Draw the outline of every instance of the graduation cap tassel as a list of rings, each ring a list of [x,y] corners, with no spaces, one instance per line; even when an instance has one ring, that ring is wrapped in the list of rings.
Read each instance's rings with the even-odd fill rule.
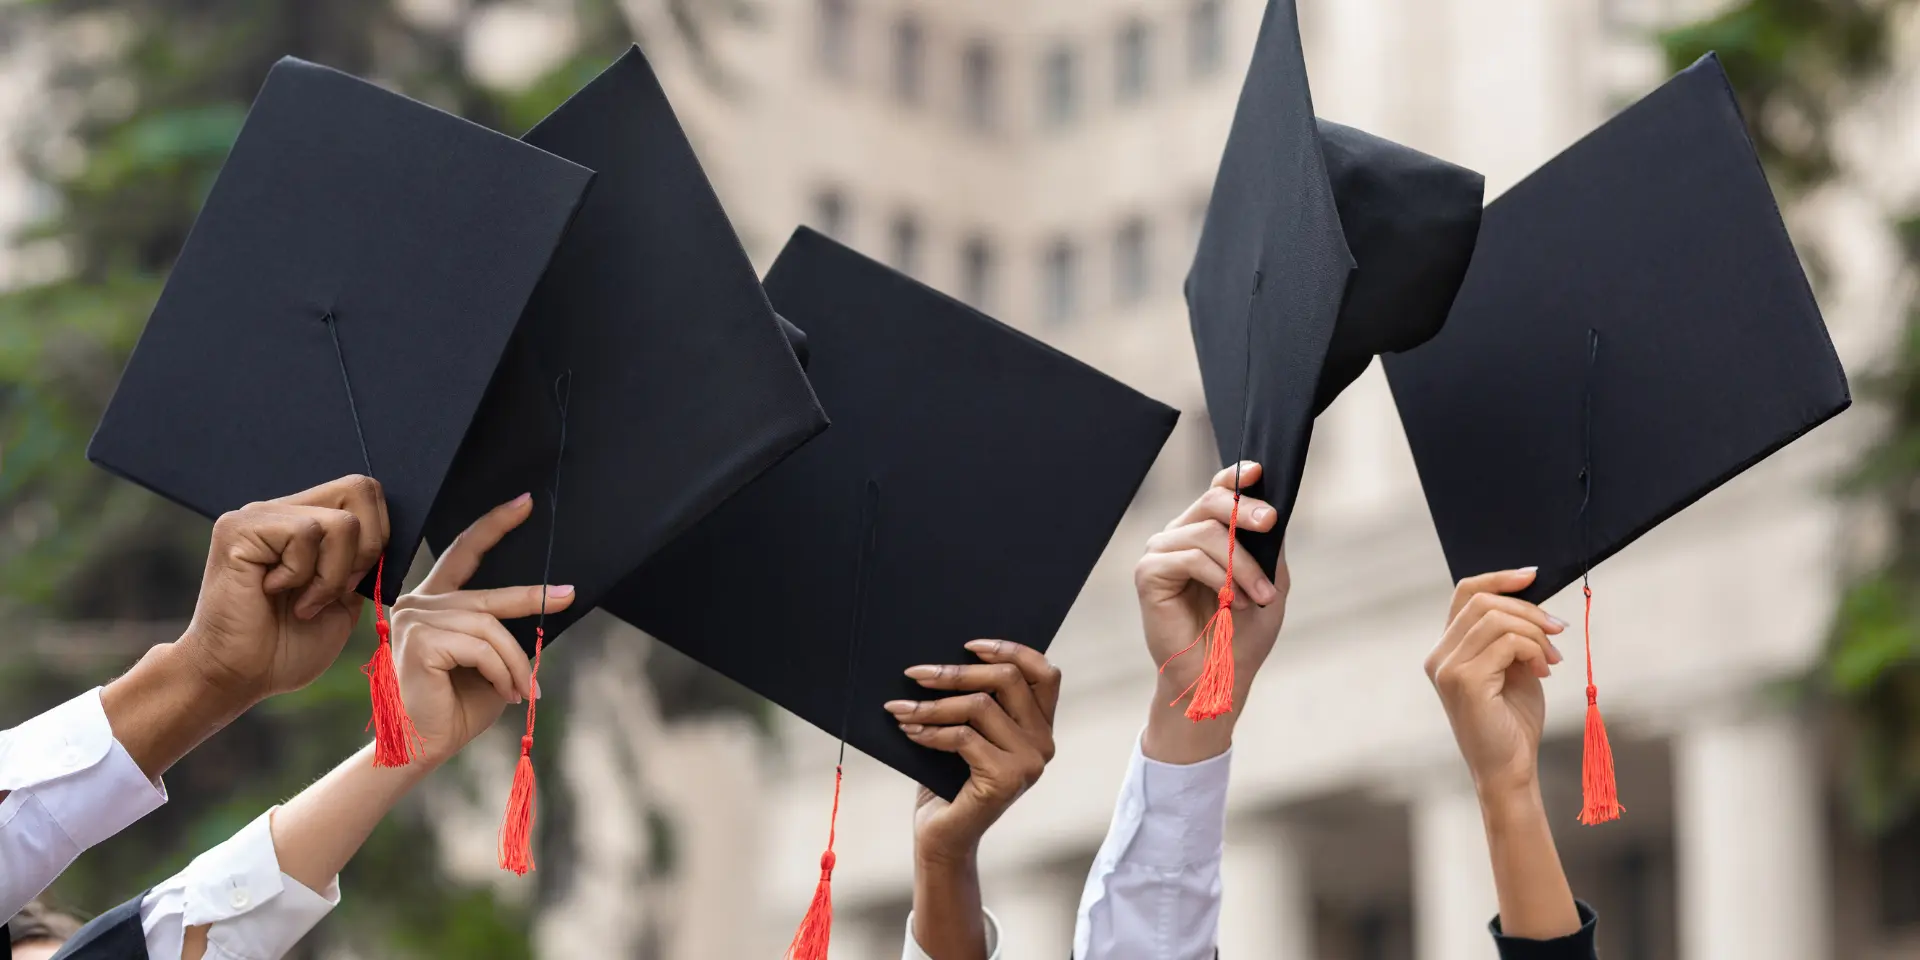
[[[1591,642],[1592,591],[1588,572],[1583,572],[1582,587],[1585,604],[1583,635],[1585,654],[1587,708],[1584,728],[1582,781],[1583,803],[1578,821],[1585,825],[1594,825],[1618,819],[1625,809],[1618,802],[1613,758],[1602,715],[1597,705],[1597,688],[1594,682]],[[1591,528],[1590,506],[1593,476],[1591,461],[1592,415],[1592,387],[1600,339],[1597,330],[1589,329],[1589,360],[1584,404],[1585,434],[1582,472],[1583,496],[1581,507],[1583,556],[1590,556]]]
[[[1618,800],[1613,757],[1601,712],[1597,705],[1597,689],[1593,681],[1591,646],[1591,622],[1592,592],[1590,586],[1583,582],[1583,592],[1586,604],[1585,614],[1587,695],[1583,751],[1583,806],[1578,821],[1585,825],[1594,825],[1618,819],[1625,810]]]
[[[393,657],[390,625],[385,612],[383,600],[384,555],[376,566],[374,609],[378,644],[370,659],[361,669],[368,679],[372,713],[369,723],[375,734],[374,765],[381,767],[405,766],[413,760],[418,742],[418,735],[405,708],[400,692]]]
[[[521,748],[499,837],[498,854],[500,868],[524,875],[535,868],[531,851],[532,825],[535,809],[535,773],[531,759],[531,750],[533,746],[537,701],[536,697],[528,701],[525,732],[520,742]],[[536,645],[531,674],[536,681],[544,643],[544,627],[536,627]]]
[[[812,900],[785,955],[786,960],[827,960],[830,941],[833,914],[831,890],[831,877],[837,859],[833,849],[837,830],[837,816],[843,778],[843,764],[836,764],[835,787],[828,842],[820,860],[820,874]],[[841,748],[844,758],[844,742]]]
[[[498,840],[498,861],[501,868],[522,876],[536,868],[531,850],[536,800],[536,774],[531,760],[539,695],[537,680],[543,653],[547,594],[551,580],[553,550],[558,527],[559,490],[567,436],[567,422],[572,372],[568,370],[554,381],[554,397],[559,415],[559,441],[555,464],[553,485],[549,498],[549,530],[543,569],[541,607],[535,629],[535,645],[530,674],[531,697],[527,700],[525,731],[520,741],[520,751]]]
[[[383,581],[385,556],[384,552],[376,567],[373,596],[377,647],[361,671],[368,678],[371,709],[369,724],[375,735],[374,764],[379,767],[396,767],[408,765],[415,756],[420,738],[408,715],[400,692],[392,653],[391,628],[385,611]],[[338,320],[329,310],[322,318],[330,335],[367,476],[375,476],[338,331]]]

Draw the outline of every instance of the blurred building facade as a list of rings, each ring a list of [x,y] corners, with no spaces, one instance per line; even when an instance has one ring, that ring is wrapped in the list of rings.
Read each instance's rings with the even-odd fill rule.
[[[1129,570],[1147,536],[1195,495],[1216,467],[1180,291],[1263,5],[1262,0],[975,0],[771,0],[724,48],[736,82],[724,93],[668,67],[668,84],[757,263],[767,266],[795,224],[808,223],[964,299],[1187,412],[1051,652],[1066,674],[1053,767],[989,837],[982,861],[986,900],[1004,924],[1006,958],[1066,956],[1083,877],[1103,834],[1152,685]],[[1598,572],[1593,618],[1597,675],[1618,755],[1625,820],[1592,830],[1575,825],[1583,677],[1572,659],[1549,683],[1548,800],[1575,889],[1600,907],[1608,953],[1637,960],[1912,956],[1914,920],[1899,851],[1859,844],[1834,811],[1820,731],[1776,691],[1818,656],[1849,550],[1849,519],[1831,500],[1830,481],[1868,432],[1851,413],[1670,522]],[[1448,960],[1491,956],[1484,923],[1496,911],[1477,806],[1420,663],[1439,629],[1450,585],[1390,397],[1377,365],[1321,419],[1288,548],[1294,584],[1289,619],[1239,728],[1227,845],[1223,956],[1277,960]],[[1713,0],[1299,0],[1317,111],[1485,172],[1490,199],[1665,77],[1653,30],[1712,12]],[[703,956],[777,954],[809,898],[827,825],[833,742],[787,721],[780,760],[764,769],[763,813],[752,844],[731,844],[726,933]],[[909,898],[912,785],[864,758],[851,762],[841,816],[834,956],[854,960],[898,956]],[[1857,376],[1889,334],[1890,255],[1854,244],[1863,213],[1842,198],[1794,212],[1795,232],[1851,251],[1823,293],[1843,359]],[[1913,158],[1915,123],[1876,124],[1860,149]],[[1035,496],[1069,495],[1055,478],[1033,477]],[[1577,590],[1547,605],[1577,623]]]

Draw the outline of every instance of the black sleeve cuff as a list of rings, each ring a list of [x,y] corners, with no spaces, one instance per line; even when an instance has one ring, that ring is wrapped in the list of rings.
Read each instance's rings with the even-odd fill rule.
[[[1498,915],[1490,922],[1489,929],[1495,941],[1501,960],[1598,960],[1596,940],[1597,914],[1587,903],[1576,900],[1576,907],[1582,926],[1575,933],[1551,940],[1535,940],[1510,937],[1503,934]]]

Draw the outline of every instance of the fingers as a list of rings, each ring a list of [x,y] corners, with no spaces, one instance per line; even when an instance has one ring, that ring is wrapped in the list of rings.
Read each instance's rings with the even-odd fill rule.
[[[1135,564],[1135,587],[1145,596],[1154,593],[1176,594],[1186,589],[1190,583],[1198,583],[1211,592],[1217,592],[1226,580],[1226,568],[1198,547],[1170,553],[1147,553]],[[1236,590],[1233,600],[1234,610],[1245,609],[1252,607],[1250,594]]]
[[[905,671],[907,676],[926,688],[936,690],[979,691],[990,700],[996,700],[1021,728],[1045,729],[1048,725],[1023,672],[1014,663],[983,663],[970,665],[915,666]],[[966,722],[962,721],[933,721],[938,722]]]
[[[1061,671],[1043,654],[1025,645],[1005,640],[984,639],[972,641],[964,646],[987,663],[1010,663],[1018,669],[1032,692],[1033,698],[1050,730],[1055,714],[1061,686]]]
[[[1448,617],[1450,622],[1457,617],[1461,609],[1474,595],[1482,593],[1495,594],[1510,594],[1525,588],[1533,582],[1537,574],[1537,567],[1527,567],[1516,569],[1486,573],[1464,579],[1457,584],[1450,605]]]
[[[1514,634],[1505,634],[1487,645],[1474,657],[1466,661],[1463,672],[1466,676],[1479,677],[1490,676],[1504,672],[1517,664],[1525,664],[1537,678],[1546,678],[1550,672],[1545,650],[1536,640]]]
[[[518,619],[539,614],[543,609],[542,587],[536,585],[507,587],[484,590],[458,590],[442,593],[429,593],[424,582],[420,590],[403,596],[395,605],[396,610],[403,608],[427,610],[462,610],[471,611],[502,620]],[[569,584],[545,587],[544,612],[553,613],[567,609],[575,599],[575,588]]]
[[[1235,489],[1235,481],[1238,476],[1240,489],[1255,483],[1262,477],[1263,466],[1256,461],[1242,461],[1237,464],[1231,464],[1221,469],[1210,481],[1210,486],[1230,490]]]
[[[1175,552],[1187,549],[1200,549],[1224,570],[1228,557],[1230,532],[1222,521],[1208,519],[1165,530],[1149,539],[1148,552]],[[1251,557],[1241,554],[1234,557],[1234,578],[1236,586],[1256,603],[1264,606],[1278,599],[1278,591]]]
[[[1504,646],[1509,638],[1516,638],[1534,644],[1540,651],[1539,666],[1543,672],[1548,663],[1550,646],[1544,631],[1535,623],[1502,610],[1490,612],[1476,622],[1447,659],[1451,662],[1469,662],[1481,656],[1489,647]]]
[[[222,525],[226,524],[227,517],[235,517],[231,532],[243,541],[233,545],[235,558],[267,568],[261,583],[263,591],[270,595],[305,587],[316,574],[320,544],[325,532],[316,518],[273,505],[256,504],[222,518]]]
[[[425,610],[417,608],[396,608],[393,621],[399,642],[404,646],[409,640],[412,631],[424,628],[470,636],[485,642],[492,647],[509,674],[509,690],[504,694],[511,702],[533,694],[532,665],[520,644],[498,619],[479,612],[467,610]]]
[[[1205,520],[1214,520],[1224,525],[1232,521],[1234,502],[1232,470],[1229,466],[1211,487],[1184,512],[1167,526],[1168,530]],[[1277,520],[1277,513],[1268,502],[1242,495],[1237,526],[1244,529],[1264,532],[1271,529]],[[1256,467],[1242,472],[1241,483],[1243,487],[1256,481],[1261,471]],[[1225,477],[1223,486],[1220,478]]]
[[[512,671],[494,645],[479,637],[427,624],[418,624],[409,633],[401,653],[408,661],[439,672],[449,673],[460,667],[473,669],[490,684],[503,701],[511,703],[520,701],[522,695],[516,688]]]
[[[930,726],[918,724],[901,724],[902,731],[915,743],[945,752],[959,754],[974,771],[998,769],[1010,763],[1012,758],[1007,752],[995,746],[973,727],[964,725],[946,726]]]
[[[982,691],[929,701],[891,701],[884,706],[911,736],[913,726],[971,727],[999,750],[1013,752],[1026,747],[1024,732],[996,697]]]
[[[1566,628],[1566,624],[1535,605],[1512,597],[1486,592],[1473,593],[1461,604],[1439,642],[1428,657],[1427,668],[1430,678],[1442,662],[1448,659],[1480,621],[1491,613],[1498,612],[1515,617],[1537,628],[1543,637],[1559,634]],[[1560,660],[1560,652],[1547,641],[1553,663]]]
[[[445,594],[460,590],[476,572],[486,553],[495,546],[509,533],[525,522],[532,512],[531,494],[523,494],[494,508],[476,520],[447,547],[419,588],[419,592],[429,594]]]
[[[378,481],[366,476],[350,475],[275,501],[285,505],[344,511],[353,515],[358,521],[356,546],[354,551],[353,578],[356,584],[377,562],[390,536],[390,525],[383,489]]]
[[[301,592],[293,607],[294,616],[304,620],[310,619],[329,604],[353,592],[366,569],[359,564],[363,538],[361,518],[345,510],[290,505],[281,508],[312,519],[321,529],[312,579]]]

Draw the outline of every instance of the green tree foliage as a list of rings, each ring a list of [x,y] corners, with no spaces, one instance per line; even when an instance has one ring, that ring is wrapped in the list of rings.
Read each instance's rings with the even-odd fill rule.
[[[517,136],[634,39],[616,0],[575,0],[580,48],[528,89],[510,94],[483,88],[464,71],[464,24],[487,2],[453,3],[454,22],[427,25],[405,16],[396,0],[19,0],[0,7],[0,37],[13,51],[50,58],[49,88],[14,144],[20,162],[40,191],[42,215],[15,238],[23,261],[43,268],[0,298],[0,610],[11,622],[43,625],[0,655],[0,688],[21,718],[103,680],[191,613],[208,537],[208,523],[86,463],[84,447],[172,263],[269,67],[286,54],[336,66]],[[87,855],[53,891],[59,900],[84,912],[105,909],[157,881],[307,783],[364,741],[366,691],[355,660],[372,648],[368,631],[329,673],[306,690],[269,701],[211,740],[168,775],[172,802],[137,827]],[[312,957],[330,944],[351,944],[362,957],[527,958],[528,906],[498,903],[488,888],[462,889],[437,872],[433,838],[418,808],[404,808],[382,826],[342,880],[353,894],[303,949]],[[706,24],[747,12],[739,0],[667,0],[675,35],[711,78],[725,79],[706,52]],[[541,894],[565,884],[568,813],[563,802],[542,804]],[[105,649],[75,640],[78,622],[150,625],[105,635]],[[546,713],[542,739],[553,744],[565,717]]]
[[[1856,393],[1883,406],[1891,418],[1886,434],[1862,459],[1847,491],[1881,508],[1892,527],[1892,551],[1877,567],[1863,572],[1845,587],[1823,664],[1812,685],[1835,709],[1848,742],[1847,793],[1861,824],[1879,830],[1913,814],[1920,791],[1920,302],[1910,295],[1904,309],[1904,333],[1878,369],[1856,382]],[[1913,5],[1912,0],[1742,0],[1712,19],[1669,33],[1665,38],[1670,63],[1678,68],[1709,50],[1717,50],[1740,94],[1756,146],[1778,186],[1794,193],[1811,192],[1845,174],[1832,148],[1834,123],[1884,79],[1892,57],[1892,27]],[[1920,216],[1889,224],[1899,235],[1911,277],[1920,276]]]

